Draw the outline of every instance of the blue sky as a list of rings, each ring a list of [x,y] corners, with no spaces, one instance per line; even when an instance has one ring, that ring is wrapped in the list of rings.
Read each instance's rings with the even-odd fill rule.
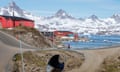
[[[80,18],[88,17],[93,14],[96,15],[101,18],[106,18],[111,16],[116,13],[120,13],[120,0],[14,0],[19,7],[23,9],[31,12],[35,15],[44,16],[50,16],[57,12],[59,9],[63,9],[64,10],[71,15],[78,18],[82,17]],[[0,7],[6,6],[11,0],[0,0]]]

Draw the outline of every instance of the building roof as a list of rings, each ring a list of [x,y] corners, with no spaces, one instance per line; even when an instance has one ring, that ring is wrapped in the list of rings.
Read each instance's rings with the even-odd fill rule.
[[[20,17],[12,16],[10,16],[0,15],[1,17],[5,17],[6,19],[10,19],[9,18],[13,20],[18,20],[16,21],[23,20],[35,22],[32,20]]]

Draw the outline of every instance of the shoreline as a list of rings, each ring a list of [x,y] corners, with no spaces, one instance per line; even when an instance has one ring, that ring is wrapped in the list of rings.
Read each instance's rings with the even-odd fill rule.
[[[118,48],[120,47],[120,45],[116,45],[112,46],[108,46],[102,47],[98,47],[86,48],[70,48],[70,50],[98,50],[105,49]],[[66,48],[65,47],[65,49],[66,49]]]

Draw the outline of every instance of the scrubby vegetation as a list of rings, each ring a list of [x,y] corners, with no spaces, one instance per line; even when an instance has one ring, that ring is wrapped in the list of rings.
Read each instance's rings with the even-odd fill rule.
[[[34,28],[27,27],[21,26],[17,26],[19,27],[16,27],[12,29],[0,29],[3,31],[17,38],[18,39],[19,39],[28,44],[34,47],[42,48],[46,48],[51,47],[51,41],[44,37],[39,31]]]
[[[28,51],[30,52],[25,52],[24,55],[24,60],[25,72],[46,72],[45,69],[46,71],[46,67],[49,60],[53,55],[58,54],[60,55],[60,61],[64,62],[65,64],[64,72],[71,71],[69,70],[75,69],[80,67],[84,60],[84,55],[80,53],[76,53],[71,51],[72,52],[60,50],[59,51],[53,50],[55,51],[51,50],[52,51],[48,50],[50,51],[42,51],[32,52]],[[20,71],[18,72],[21,72],[21,66],[22,68],[21,62],[21,58],[20,54],[17,54],[13,57],[14,69],[12,69],[13,71],[18,70]]]
[[[102,65],[101,66],[101,70],[98,72],[120,72],[120,53],[118,53],[112,56],[110,56],[106,58],[105,59]]]

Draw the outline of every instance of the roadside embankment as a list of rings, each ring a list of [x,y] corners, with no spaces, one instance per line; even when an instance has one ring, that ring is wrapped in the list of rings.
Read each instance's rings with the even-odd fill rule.
[[[40,51],[32,51],[24,52],[24,57],[23,55],[24,59],[24,64],[25,72],[46,72],[46,67],[48,62],[52,56],[58,54],[60,55],[60,59],[59,60],[60,62],[64,62],[65,63],[64,72],[67,72],[75,69],[80,68],[80,67],[84,61],[84,55],[81,53],[77,53],[72,51],[58,50],[44,50]],[[16,54],[13,58],[15,59],[13,62],[13,69],[11,69],[15,72],[17,71],[22,72],[21,70],[22,70],[21,66],[22,68],[21,62],[21,58],[20,54]]]

